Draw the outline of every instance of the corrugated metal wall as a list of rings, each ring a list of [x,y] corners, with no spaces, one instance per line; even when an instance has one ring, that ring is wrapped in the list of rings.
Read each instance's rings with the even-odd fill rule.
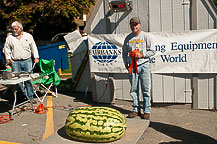
[[[191,82],[192,78],[191,74],[188,75],[184,74],[152,74],[153,92],[152,90],[153,98],[153,102],[166,103],[191,103],[192,101],[192,86]]]
[[[159,32],[160,31],[165,32],[169,32],[186,31],[190,30],[190,24],[189,20],[190,10],[189,12],[190,7],[189,0],[151,0],[150,3],[150,31],[155,31]]]
[[[198,108],[201,109],[213,109],[213,108],[217,109],[216,105],[215,101],[216,103],[216,90],[215,92],[216,86],[216,74],[199,74],[198,77]]]
[[[111,11],[108,4],[110,0],[98,0],[93,12],[89,20],[85,31],[90,34],[90,33],[95,34],[122,33],[126,33],[130,32],[129,25],[129,21],[131,17],[136,16],[141,19],[142,27],[142,31],[159,32],[163,32],[167,31],[170,32],[187,31],[193,29],[192,24],[195,19],[197,24],[197,29],[209,29],[216,28],[216,18],[208,4],[208,0],[133,0],[133,11],[115,13]],[[195,6],[192,6],[191,2],[194,3]],[[196,14],[192,16],[192,13],[196,13]]]
[[[212,13],[210,8],[207,2],[209,0],[201,0],[201,1],[197,3],[198,7],[198,11],[197,9],[198,15],[197,14],[198,18],[198,29],[211,29],[216,28],[216,18],[214,14]]]
[[[142,31],[153,32],[172,32],[187,31],[195,29],[209,29],[216,28],[216,18],[206,0],[133,0],[133,9],[132,11],[116,13],[110,11],[107,0],[98,0],[98,2],[85,30],[87,33],[100,34],[107,34],[114,33],[112,34],[126,33],[130,33],[129,25],[129,21],[131,17],[136,16],[141,19],[142,27]],[[152,94],[153,102],[166,103],[192,103],[192,99],[193,91],[195,85],[193,82],[192,74],[152,74]],[[216,74],[198,74],[197,81],[198,92],[197,99],[198,103],[197,108],[202,109],[210,109],[216,107],[216,83]],[[114,85],[116,96],[116,98],[126,100],[131,100],[131,97],[129,95],[130,85],[128,79],[128,74],[114,74]]]

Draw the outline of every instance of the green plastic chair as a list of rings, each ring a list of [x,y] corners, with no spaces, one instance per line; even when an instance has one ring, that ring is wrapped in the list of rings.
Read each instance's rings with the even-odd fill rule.
[[[52,60],[48,60],[42,59],[40,61],[40,67],[41,73],[38,79],[32,82],[32,83],[36,85],[36,87],[34,87],[34,92],[36,96],[39,100],[41,102],[43,102],[49,91],[53,96],[58,97],[57,92],[57,86],[60,84],[61,80],[55,70],[54,65],[55,63],[53,59]],[[42,90],[40,89],[45,89],[46,91],[44,96],[40,99],[37,93],[38,90]],[[52,86],[55,86],[55,93],[50,90]]]

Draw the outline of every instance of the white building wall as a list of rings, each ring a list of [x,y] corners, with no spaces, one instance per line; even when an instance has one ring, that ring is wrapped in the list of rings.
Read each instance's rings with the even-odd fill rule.
[[[141,19],[142,27],[142,31],[153,32],[171,32],[188,31],[195,27],[192,25],[196,24],[196,29],[209,29],[216,28],[216,18],[212,12],[207,5],[205,0],[133,0],[133,9],[132,11],[116,13],[111,12],[107,6],[109,1],[105,0],[98,0],[94,11],[85,29],[87,33],[91,34],[114,33],[112,34],[126,33],[130,32],[129,26],[129,22],[130,18],[136,16]],[[153,102],[160,103],[192,103],[193,87],[192,74],[152,74],[152,98]],[[214,89],[216,86],[215,81],[216,81],[214,73],[210,79],[210,74],[198,74],[198,109],[209,109],[214,107],[214,105],[216,109],[216,104],[213,104],[216,99],[216,93]],[[117,99],[130,100],[131,98],[129,95],[130,86],[127,74],[113,74],[114,82],[115,95]],[[192,17],[192,7],[190,2],[195,2],[196,6],[196,22]],[[205,79],[201,78],[205,76]]]
[[[215,85],[216,79],[216,74],[200,74],[198,77],[198,85],[199,89],[198,94],[198,108],[201,109],[213,109],[215,105],[215,100],[213,99],[216,99],[215,94],[215,87],[216,83]]]
[[[187,74],[152,74],[152,94],[153,102],[160,103],[191,103],[192,101],[192,89],[191,82],[192,76],[191,74],[185,75]]]
[[[106,18],[105,9],[104,0],[98,0],[95,6],[91,16],[90,17],[86,27],[86,33],[91,34],[89,33],[98,34],[102,34],[106,33]],[[88,25],[88,30],[87,28]]]

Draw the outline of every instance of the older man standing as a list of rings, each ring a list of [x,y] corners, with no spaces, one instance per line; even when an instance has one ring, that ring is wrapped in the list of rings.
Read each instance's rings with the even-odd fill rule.
[[[31,57],[33,54],[34,59],[34,63],[38,63],[39,61],[39,57],[37,48],[34,40],[31,34],[28,33],[23,31],[23,27],[21,23],[17,21],[16,21],[11,24],[11,25],[13,32],[13,33],[6,38],[6,41],[4,47],[5,54],[6,60],[7,61],[12,65],[12,71],[15,72],[23,72],[21,71],[27,72],[31,72],[32,70],[32,61]],[[34,95],[32,84],[30,79],[29,81],[24,82],[25,86],[27,90],[27,94],[29,98],[33,104],[36,104],[36,102],[33,98],[33,94]],[[25,91],[22,83],[20,83],[20,87],[23,93],[25,94]]]
[[[129,113],[127,117],[132,118],[139,116],[143,119],[149,119],[150,117],[151,105],[151,100],[150,93],[151,87],[150,66],[149,60],[151,56],[153,56],[155,53],[154,45],[152,39],[149,34],[142,31],[140,30],[141,26],[140,19],[136,17],[134,17],[130,19],[130,27],[132,32],[126,37],[124,42],[123,49],[123,60],[126,68],[129,72],[131,87],[130,95],[132,96],[133,100],[133,112]],[[140,80],[141,91],[142,89],[143,101],[143,112],[141,115],[140,109],[141,109],[139,97],[139,82]]]

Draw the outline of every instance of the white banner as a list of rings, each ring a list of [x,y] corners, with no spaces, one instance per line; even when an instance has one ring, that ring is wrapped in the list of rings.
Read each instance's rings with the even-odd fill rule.
[[[155,56],[150,59],[152,69],[152,73],[217,73],[217,29],[211,29],[209,30],[202,30],[185,32],[169,33],[165,32],[157,33],[152,33],[154,41],[156,52]],[[105,34],[103,35],[89,35],[88,40],[91,72],[96,72],[119,73],[123,73],[127,72],[124,66],[122,58],[122,46],[125,38],[127,34]]]

